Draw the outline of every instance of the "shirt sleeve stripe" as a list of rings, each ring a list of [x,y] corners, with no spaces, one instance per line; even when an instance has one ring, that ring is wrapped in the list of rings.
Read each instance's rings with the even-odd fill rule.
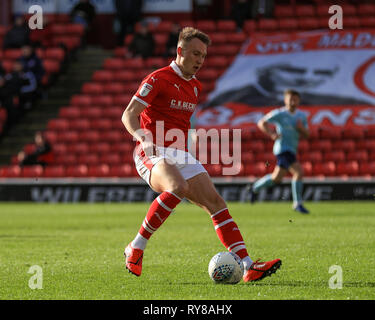
[[[150,103],[148,103],[136,96],[133,96],[135,100],[139,102],[147,107],[149,104]]]

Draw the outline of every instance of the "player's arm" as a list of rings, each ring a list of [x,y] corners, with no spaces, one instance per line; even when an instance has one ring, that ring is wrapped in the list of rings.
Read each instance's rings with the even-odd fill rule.
[[[267,135],[273,140],[275,140],[279,138],[280,136],[279,134],[275,132],[274,128],[268,123],[268,114],[258,121],[257,125],[260,130]]]
[[[297,123],[296,128],[299,133],[301,137],[302,138],[306,139],[308,138],[310,133],[309,132],[308,128],[303,124],[302,120],[301,120],[297,121]]]
[[[142,147],[145,152],[147,156],[155,155],[156,153],[155,147],[153,143],[152,137],[148,137],[142,128],[141,128],[139,120],[139,116],[146,107],[146,106],[138,101],[133,97],[124,112],[122,116],[122,121],[124,125],[127,130],[136,140],[142,144]]]

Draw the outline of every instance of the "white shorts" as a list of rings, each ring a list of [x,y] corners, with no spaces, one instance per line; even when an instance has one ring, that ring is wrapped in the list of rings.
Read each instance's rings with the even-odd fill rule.
[[[174,148],[158,147],[159,155],[149,157],[145,156],[143,151],[141,147],[137,145],[136,151],[134,154],[134,160],[136,167],[137,171],[141,178],[147,182],[151,187],[150,182],[151,171],[154,165],[160,161],[160,160],[165,159],[170,163],[175,165],[180,172],[184,179],[187,180],[203,172],[207,172],[203,165],[188,152],[180,150]]]

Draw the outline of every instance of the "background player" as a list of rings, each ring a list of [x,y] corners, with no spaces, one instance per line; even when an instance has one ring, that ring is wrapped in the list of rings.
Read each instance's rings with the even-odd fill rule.
[[[152,189],[160,194],[152,203],[140,228],[138,233],[132,242],[125,248],[126,268],[132,273],[140,277],[142,269],[143,253],[151,236],[163,223],[168,217],[173,209],[185,198],[199,206],[209,213],[219,239],[228,250],[237,254],[242,260],[245,267],[244,282],[259,280],[274,273],[281,266],[281,260],[277,259],[267,262],[253,262],[249,256],[244,242],[238,227],[232,218],[224,200],[217,192],[212,182],[203,166],[187,152],[186,145],[190,119],[198,102],[201,85],[195,75],[203,65],[210,40],[207,35],[193,28],[187,27],[180,32],[177,48],[177,57],[169,66],[155,71],[146,77],[124,112],[122,120],[126,128],[137,141],[136,152],[134,158],[137,170],[141,177],[149,184]],[[171,130],[182,131],[184,140],[180,145],[173,144],[176,149],[172,148],[172,141],[167,141],[166,136]],[[160,131],[159,124],[163,124],[165,136],[161,137],[156,135]]]
[[[298,144],[300,137],[304,138],[308,138],[309,134],[306,115],[301,111],[296,109],[300,103],[300,96],[298,92],[293,90],[285,90],[284,97],[285,106],[281,108],[272,111],[265,115],[258,123],[258,127],[275,141],[273,148],[273,152],[277,158],[277,164],[272,174],[269,174],[256,181],[250,188],[250,199],[251,203],[255,203],[255,198],[260,189],[269,187],[274,185],[280,183],[289,170],[292,175],[292,188],[293,206],[295,210],[301,213],[310,213],[303,205],[302,200],[303,181],[302,183],[303,173],[302,168],[296,158]],[[276,133],[269,124],[270,122],[276,125]]]

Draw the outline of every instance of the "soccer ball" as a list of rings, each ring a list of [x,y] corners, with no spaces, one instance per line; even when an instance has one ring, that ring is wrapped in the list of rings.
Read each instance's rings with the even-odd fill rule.
[[[234,253],[230,252],[220,252],[213,257],[210,262],[208,268],[208,272],[211,279],[216,283],[234,284],[237,283],[242,279],[244,271],[244,267],[242,262],[239,256]]]

